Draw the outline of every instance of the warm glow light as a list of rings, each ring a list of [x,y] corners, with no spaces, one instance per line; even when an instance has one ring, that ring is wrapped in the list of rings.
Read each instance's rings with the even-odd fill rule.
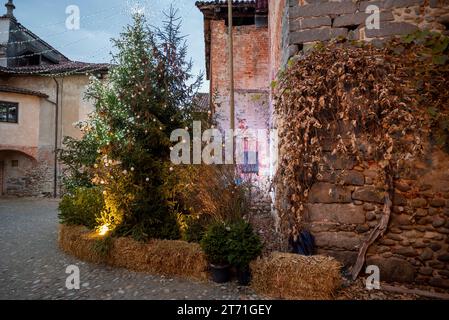
[[[104,235],[109,231],[109,227],[108,225],[104,225],[100,227],[98,231],[100,233],[98,234],[102,236]]]

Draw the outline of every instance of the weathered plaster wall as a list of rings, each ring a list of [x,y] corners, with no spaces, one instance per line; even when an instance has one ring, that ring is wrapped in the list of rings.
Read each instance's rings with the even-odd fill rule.
[[[34,96],[0,92],[0,100],[5,101],[19,103],[18,119],[18,123],[0,123],[0,145],[5,144],[19,146],[38,147],[39,141],[39,121],[36,120],[40,117],[40,98]]]
[[[19,103],[19,124],[0,123],[0,162],[4,157],[5,161],[4,193],[13,195],[28,196],[33,195],[48,194],[53,193],[54,171],[55,119],[56,84],[52,78],[36,76],[22,76],[18,77],[4,77],[0,80],[0,84],[14,87],[23,88],[48,94],[48,99],[27,95],[7,93],[0,93],[0,100],[4,100]],[[84,75],[77,75],[57,79],[59,86],[59,116],[58,147],[61,147],[63,136],[81,138],[81,131],[75,127],[75,123],[87,119],[88,114],[94,110],[92,104],[83,99],[88,83],[88,77]],[[10,164],[12,160],[19,160],[19,168],[12,168]],[[62,172],[59,167],[58,175]]]
[[[27,95],[11,93],[0,93],[0,100],[19,103],[19,120],[17,124],[11,123],[0,123],[0,162],[3,162],[3,166],[2,193],[9,195],[28,196],[52,193],[53,185],[54,148],[52,144],[54,141],[54,130],[52,135],[49,128],[54,128],[52,122],[45,117],[49,110],[54,119],[53,109],[55,108],[44,99],[39,97]],[[13,161],[17,161],[19,166],[12,166]]]
[[[89,81],[87,75],[75,75],[62,78],[57,78],[59,85],[60,104],[59,119],[59,137],[58,145],[61,145],[61,137],[68,136],[79,138],[81,134],[80,130],[76,128],[74,124],[79,121],[87,119],[87,114],[94,110],[92,104],[84,99],[84,95]],[[56,84],[52,77],[32,76],[14,76],[0,79],[0,84],[32,90],[44,93],[49,96],[48,100],[54,103],[56,102]],[[42,133],[42,139],[51,138],[41,142],[44,144],[54,144],[54,105],[48,102],[42,107],[45,109],[44,114],[50,117],[43,117],[41,127],[45,132]]]
[[[0,189],[2,193],[7,195],[24,196],[49,195],[53,193],[53,150],[43,148],[32,150],[36,155],[35,159],[29,156],[30,151],[24,148],[20,149],[10,149],[6,146],[0,146],[0,162],[3,162],[3,174],[2,185]],[[18,166],[12,166],[13,161],[18,161]]]
[[[258,27],[254,25],[234,26],[235,109],[236,119],[235,118],[236,127],[245,131],[249,129],[255,130],[264,129],[267,133],[265,140],[268,152],[264,152],[263,146],[258,146],[259,156],[259,174],[252,174],[244,175],[245,179],[250,179],[254,184],[251,212],[255,215],[252,220],[257,229],[261,234],[268,246],[273,245],[274,241],[270,236],[274,223],[270,223],[271,200],[269,192],[270,172],[269,153],[268,144],[269,140],[268,131],[271,117],[269,101],[270,84],[269,67],[269,36],[267,27]],[[223,20],[211,20],[211,83],[215,115],[219,127],[224,130],[230,128],[229,80],[228,53],[228,30]]]

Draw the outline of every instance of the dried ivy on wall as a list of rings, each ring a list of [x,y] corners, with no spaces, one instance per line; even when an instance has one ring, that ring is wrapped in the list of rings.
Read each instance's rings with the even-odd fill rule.
[[[317,45],[311,52],[294,58],[275,84],[277,113],[280,139],[280,158],[277,179],[277,206],[281,219],[281,227],[284,235],[296,235],[304,226],[303,216],[311,187],[326,173],[335,173],[334,160],[340,158],[353,159],[357,162],[376,161],[382,169],[379,188],[385,192],[384,216],[360,250],[358,265],[353,268],[356,275],[363,264],[366,251],[375,240],[386,231],[391,211],[394,179],[399,171],[412,160],[419,158],[426,148],[429,135],[439,146],[447,148],[449,144],[448,134],[449,104],[448,80],[449,76],[448,49],[449,39],[441,34],[426,32],[419,32],[406,38],[391,40],[386,46],[379,48],[367,44],[343,41]]]

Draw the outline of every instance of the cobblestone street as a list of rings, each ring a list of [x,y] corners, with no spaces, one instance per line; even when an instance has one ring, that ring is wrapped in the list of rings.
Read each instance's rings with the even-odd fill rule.
[[[256,295],[248,289],[242,289],[233,283],[222,285],[211,283],[198,283],[181,279],[169,278],[134,272],[81,262],[65,254],[59,250],[57,243],[57,233],[58,227],[57,210],[58,202],[54,200],[42,199],[0,199],[0,299],[142,299],[233,299],[257,299]],[[80,270],[81,286],[80,290],[67,290],[65,284],[67,275],[65,272],[68,265],[77,265]]]

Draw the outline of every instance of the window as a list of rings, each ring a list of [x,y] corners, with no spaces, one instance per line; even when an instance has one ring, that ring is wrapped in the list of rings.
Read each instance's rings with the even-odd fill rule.
[[[244,140],[244,163],[240,166],[243,174],[258,174],[259,172],[259,160],[258,147],[256,143],[256,146],[255,151],[250,151],[250,141],[247,137]]]
[[[243,173],[249,174],[253,173],[258,174],[259,172],[259,163],[258,154],[257,152],[253,152],[245,151],[244,154],[244,163],[241,167]]]
[[[19,161],[17,160],[12,160],[11,162],[11,166],[14,167],[18,167],[19,165]]]
[[[6,102],[0,101],[0,122],[14,123],[18,123],[18,104],[16,103]]]

